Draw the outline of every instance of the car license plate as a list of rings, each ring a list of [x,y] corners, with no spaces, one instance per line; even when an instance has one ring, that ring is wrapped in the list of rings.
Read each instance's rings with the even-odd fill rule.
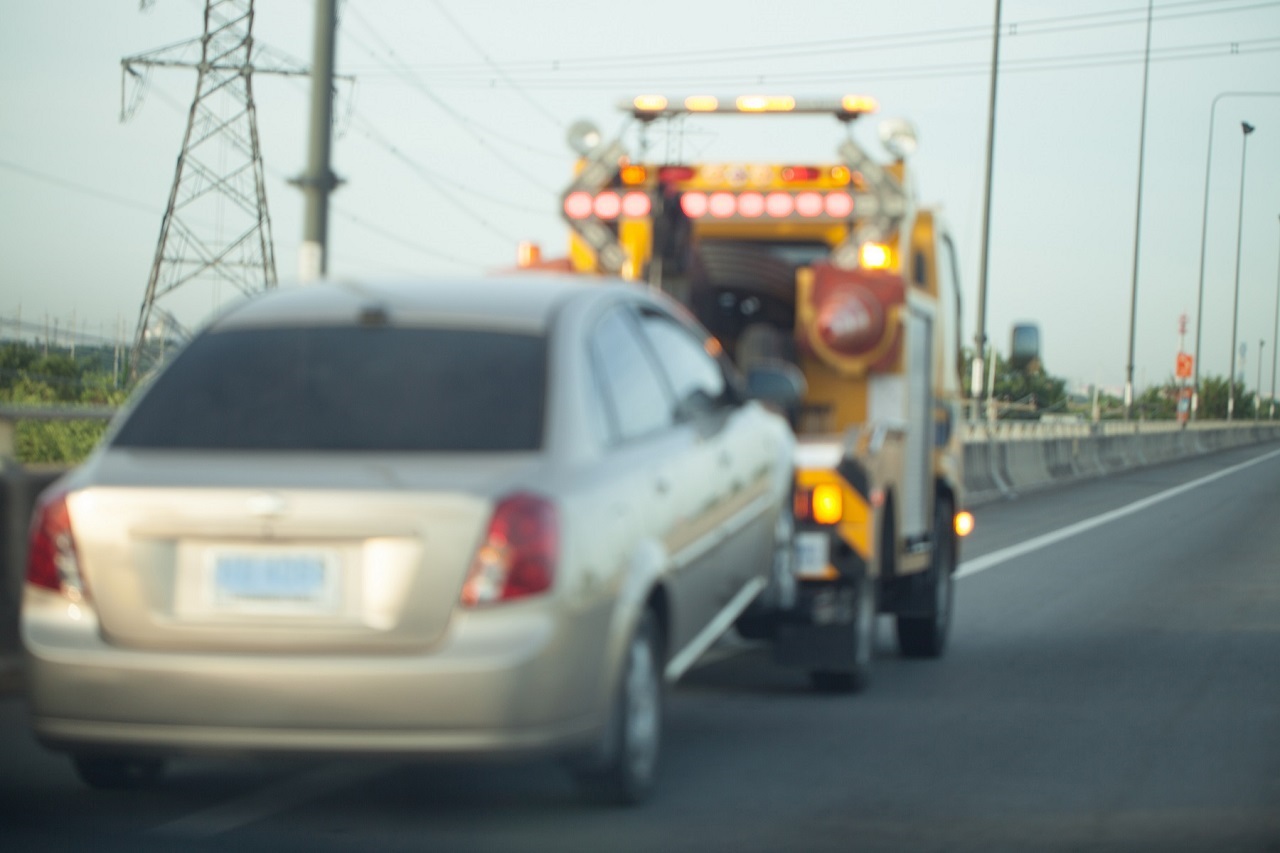
[[[829,561],[829,534],[822,532],[801,532],[795,536],[795,574],[802,577],[807,576],[822,576],[826,574]]]
[[[255,613],[276,613],[319,614],[333,611],[337,603],[337,566],[328,555],[318,552],[246,552],[221,552],[214,555],[212,569],[212,599],[218,609]]]

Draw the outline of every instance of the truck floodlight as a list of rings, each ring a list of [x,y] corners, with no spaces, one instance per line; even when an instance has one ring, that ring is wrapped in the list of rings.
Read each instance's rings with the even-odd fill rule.
[[[878,111],[879,106],[877,100],[871,97],[860,95],[845,95],[841,100],[841,106],[844,112],[854,115],[860,115],[866,113],[873,113]]]
[[[695,95],[684,98],[684,105],[685,109],[691,112],[715,112],[719,107],[719,100],[715,96],[705,95]]]
[[[882,121],[878,129],[880,140],[887,152],[897,160],[904,160],[915,153],[918,146],[918,142],[914,126],[906,120],[894,118]]]
[[[742,112],[789,112],[796,109],[796,98],[789,96],[748,95],[738,97],[735,102],[738,110]]]
[[[641,95],[634,98],[632,103],[634,108],[637,112],[648,113],[660,113],[666,110],[668,106],[668,100],[665,96],[659,95]]]
[[[590,121],[583,119],[574,122],[567,130],[566,137],[569,147],[581,156],[586,157],[600,145],[603,138],[598,128]]]

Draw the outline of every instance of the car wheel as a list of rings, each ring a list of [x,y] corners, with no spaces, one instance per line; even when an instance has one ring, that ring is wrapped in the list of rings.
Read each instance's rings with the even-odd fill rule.
[[[850,650],[849,668],[839,670],[818,670],[809,672],[810,682],[815,689],[825,692],[855,692],[864,688],[869,681],[875,638],[875,619],[877,611],[875,593],[875,584],[865,571],[854,584],[853,619],[853,646]]]
[[[91,755],[75,755],[72,760],[78,776],[87,785],[96,789],[135,789],[150,786],[158,781],[164,771],[164,762],[161,758]]]
[[[794,605],[796,594],[796,582],[793,570],[795,539],[795,522],[788,494],[788,501],[780,508],[774,527],[774,551],[769,585],[735,622],[735,629],[742,638],[752,640],[772,640],[776,633],[778,611],[791,609]]]
[[[646,610],[628,645],[608,732],[603,758],[589,767],[578,767],[573,771],[585,794],[606,802],[623,805],[637,804],[649,796],[654,786],[661,744],[663,713],[663,683],[660,633],[654,611]]]
[[[933,559],[924,579],[927,589],[926,597],[933,611],[925,615],[900,615],[895,618],[899,648],[903,656],[915,658],[935,658],[943,655],[949,633],[954,603],[954,572],[956,561],[956,545],[952,527],[952,505],[948,499],[940,497],[936,502],[934,525],[935,541]]]

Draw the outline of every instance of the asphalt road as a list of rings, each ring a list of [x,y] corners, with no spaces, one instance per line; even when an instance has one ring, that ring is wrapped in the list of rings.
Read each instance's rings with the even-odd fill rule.
[[[1280,449],[1273,445],[1219,454],[978,508],[978,531],[965,543],[952,645],[942,661],[907,661],[893,651],[890,623],[882,620],[873,684],[859,696],[812,695],[802,674],[774,667],[758,646],[721,647],[669,695],[665,763],[656,799],[639,809],[619,810],[585,804],[553,762],[476,766],[387,761],[184,760],[175,763],[161,788],[146,792],[100,793],[81,787],[64,758],[45,752],[27,734],[21,697],[0,700],[0,849],[564,851],[857,851],[1134,850],[1280,851]]]

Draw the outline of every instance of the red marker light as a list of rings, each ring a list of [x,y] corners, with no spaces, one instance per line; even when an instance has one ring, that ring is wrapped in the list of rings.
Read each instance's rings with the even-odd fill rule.
[[[623,196],[621,204],[622,214],[627,217],[640,218],[648,216],[652,207],[650,198],[647,194],[640,192],[630,192]]]
[[[805,192],[797,195],[795,199],[795,210],[800,216],[812,218],[818,216],[823,212],[824,206],[823,198],[821,194],[814,192]]]
[[[820,176],[820,170],[814,167],[796,166],[788,166],[782,168],[781,173],[782,180],[788,182],[801,182],[818,180]]]
[[[658,177],[660,182],[665,183],[681,182],[693,180],[697,173],[695,167],[683,166],[667,166],[659,168]]]
[[[737,208],[736,198],[732,193],[724,192],[718,192],[712,194],[708,200],[708,209],[712,217],[721,218],[727,218],[733,216]]]
[[[853,197],[845,193],[837,192],[825,196],[824,202],[827,215],[839,219],[846,218],[852,214],[854,207]]]
[[[755,192],[747,192],[738,196],[737,205],[739,215],[745,218],[756,218],[762,215],[765,210],[765,198],[761,193]]]
[[[564,201],[564,212],[570,219],[579,220],[589,217],[592,213],[593,201],[592,196],[584,191],[575,191],[567,196]]]
[[[773,218],[786,218],[794,212],[794,199],[789,193],[781,192],[772,192],[765,199],[765,206],[767,214]]]
[[[617,193],[610,191],[600,193],[595,198],[593,208],[596,216],[602,219],[608,220],[616,218],[621,210],[621,199]]]
[[[691,219],[695,219],[700,218],[706,215],[708,211],[708,199],[705,193],[697,192],[690,192],[682,195],[680,202],[682,212]]]

